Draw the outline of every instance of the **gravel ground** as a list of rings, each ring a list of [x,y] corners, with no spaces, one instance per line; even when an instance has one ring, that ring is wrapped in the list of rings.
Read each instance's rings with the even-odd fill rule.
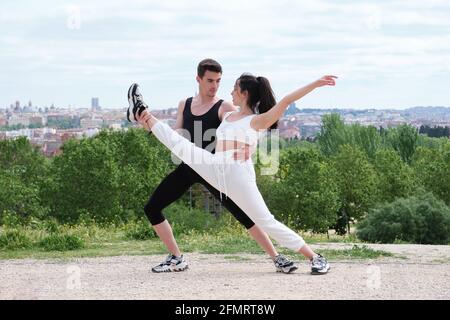
[[[65,260],[43,260],[25,259],[0,261],[0,299],[200,299],[205,300],[214,299],[234,300],[243,299],[445,299],[450,299],[450,246],[408,245],[374,245],[368,247],[394,253],[396,256],[371,260],[340,260],[331,262],[332,270],[326,276],[313,276],[309,274],[309,267],[306,261],[300,259],[299,268],[295,273],[287,275],[275,272],[271,261],[265,255],[237,254],[216,255],[191,253],[185,254],[191,267],[186,272],[159,274],[150,273],[150,267],[160,262],[164,257],[160,255],[142,256],[126,256],[95,258],[84,258]],[[329,243],[310,246],[315,250],[352,248],[350,244]]]

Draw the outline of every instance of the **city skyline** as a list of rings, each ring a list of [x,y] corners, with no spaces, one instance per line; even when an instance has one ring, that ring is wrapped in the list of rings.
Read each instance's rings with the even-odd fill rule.
[[[195,79],[197,63],[203,58],[210,57],[218,60],[224,68],[223,79],[218,95],[228,100],[235,79],[243,72],[249,71],[270,78],[278,99],[291,91],[325,74],[336,74],[339,78],[336,88],[320,88],[297,103],[297,108],[402,109],[418,106],[450,106],[450,18],[450,2],[441,0],[422,1],[343,1],[338,4],[325,0],[303,1],[259,1],[257,8],[253,2],[227,1],[203,1],[189,2],[178,0],[167,2],[145,1],[79,1],[51,3],[26,1],[19,3],[7,0],[0,3],[0,22],[4,31],[0,37],[0,68],[0,108],[7,107],[19,100],[23,105],[33,100],[33,105],[90,108],[92,97],[98,97],[103,108],[126,108],[126,91],[131,82],[140,82],[144,96],[153,109],[162,109],[176,106],[179,100],[194,95],[197,90]]]
[[[75,110],[80,109],[96,109],[100,110],[99,108],[107,110],[116,110],[129,108],[126,106],[117,107],[111,106],[104,106],[99,104],[99,97],[91,97],[88,103],[81,105],[58,106],[53,103],[50,105],[35,105],[30,99],[29,102],[17,100],[7,106],[0,106],[0,111],[7,111],[8,109],[15,108],[19,106],[22,110],[27,108],[31,108],[34,110],[25,112],[39,112],[39,109],[43,110],[52,108],[64,110],[69,109]],[[412,106],[398,106],[384,107],[380,108],[375,106],[363,108],[355,108],[343,106],[326,107],[306,106],[300,107],[294,102],[289,107],[293,106],[301,110],[317,109],[330,110],[334,109],[341,110],[353,110],[357,111],[372,110],[397,110],[399,111],[416,108],[450,108],[450,106],[440,105],[436,105],[422,106],[418,105]],[[153,110],[159,110],[176,109],[178,106],[162,106],[158,108],[150,108]],[[95,107],[93,104],[96,100]]]

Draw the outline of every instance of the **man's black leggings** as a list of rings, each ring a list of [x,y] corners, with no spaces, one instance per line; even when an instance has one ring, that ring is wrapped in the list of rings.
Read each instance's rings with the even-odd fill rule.
[[[220,200],[220,192],[214,188],[185,163],[181,163],[177,168],[164,179],[156,189],[144,208],[145,213],[152,225],[157,225],[165,220],[162,210],[180,198],[185,193],[186,193],[193,184],[199,183],[205,186],[216,198]],[[222,197],[222,205],[229,211],[230,211],[237,220],[248,229],[254,226],[254,223],[230,198]]]

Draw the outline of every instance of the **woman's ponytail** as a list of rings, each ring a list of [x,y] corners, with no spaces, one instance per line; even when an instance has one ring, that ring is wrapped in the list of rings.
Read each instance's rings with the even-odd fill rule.
[[[244,73],[237,79],[237,83],[242,91],[248,91],[248,104],[254,113],[262,114],[268,111],[276,105],[276,102],[272,88],[268,79],[264,77],[256,77],[249,73]],[[278,126],[278,120],[269,128],[272,129],[276,129]]]
[[[259,99],[258,111],[260,114],[268,111],[277,104],[276,103],[276,102],[272,88],[268,79],[264,77],[258,77],[256,78],[259,84],[259,93],[260,101]],[[269,128],[272,129],[276,129],[278,126],[278,121],[277,121]]]

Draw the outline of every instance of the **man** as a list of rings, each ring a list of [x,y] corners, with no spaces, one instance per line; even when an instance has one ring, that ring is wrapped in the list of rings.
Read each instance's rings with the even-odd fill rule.
[[[177,200],[195,183],[202,183],[216,198],[220,200],[223,206],[230,211],[239,222],[244,225],[250,234],[272,259],[278,272],[289,273],[295,271],[298,267],[284,256],[278,254],[266,233],[259,228],[232,200],[226,197],[220,198],[220,192],[210,185],[186,164],[182,163],[166,177],[156,189],[144,209],[145,213],[157,234],[166,246],[170,253],[164,262],[152,268],[152,272],[160,272],[183,271],[187,269],[188,265],[181,252],[173,235],[172,228],[163,215],[162,210]],[[199,85],[199,92],[197,96],[180,101],[175,128],[189,134],[190,141],[209,151],[214,153],[215,131],[220,124],[223,116],[226,112],[237,110],[230,102],[223,101],[216,96],[221,81],[222,69],[219,63],[211,59],[205,59],[198,64],[196,79]],[[249,149],[236,152],[235,160],[249,159]],[[139,97],[138,93],[129,92],[130,96]],[[130,113],[127,118],[132,121],[137,119],[130,119]]]

